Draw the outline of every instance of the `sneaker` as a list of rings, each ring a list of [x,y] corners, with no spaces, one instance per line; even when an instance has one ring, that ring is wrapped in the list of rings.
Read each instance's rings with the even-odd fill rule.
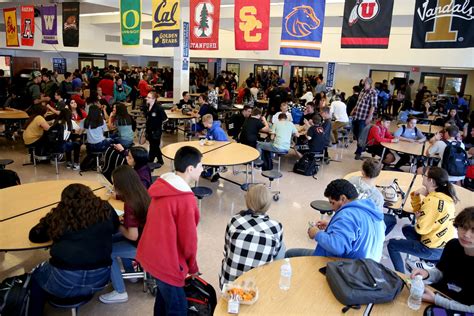
[[[406,269],[411,273],[415,268],[429,270],[435,268],[435,264],[424,260],[420,260],[416,261],[417,260],[412,260],[408,259],[405,263]]]
[[[67,162],[66,164],[66,168],[69,169],[73,168],[73,163],[71,162]]]
[[[80,170],[80,164],[76,163],[74,163],[73,168],[73,170],[78,171]]]
[[[211,182],[216,182],[218,181],[220,177],[219,173],[217,173],[213,175],[210,181]]]
[[[99,300],[103,303],[108,304],[123,303],[128,301],[128,296],[127,292],[122,293],[118,293],[118,292],[114,290],[112,292],[105,294],[99,296]]]
[[[360,154],[356,154],[354,159],[357,160],[362,160],[362,158]]]

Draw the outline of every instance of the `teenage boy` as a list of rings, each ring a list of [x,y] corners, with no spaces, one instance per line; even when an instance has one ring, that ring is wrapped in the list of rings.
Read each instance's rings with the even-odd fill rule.
[[[280,112],[277,112],[272,118],[272,124],[274,124],[279,121],[279,117],[282,113],[286,115],[287,119],[287,121],[292,122],[294,121],[290,112],[288,112],[288,106],[287,102],[282,102],[280,106]]]
[[[206,138],[209,140],[220,141],[228,141],[228,137],[224,130],[222,129],[220,120],[214,121],[212,114],[207,114],[202,117],[202,124],[207,130]],[[218,168],[213,167],[208,169],[203,173],[203,177],[212,177],[210,181],[213,182],[217,182],[219,178]]]
[[[187,305],[186,296],[184,291],[185,279],[188,274],[197,275],[199,270],[196,259],[197,249],[197,227],[199,220],[199,210],[193,193],[190,186],[193,182],[197,181],[203,169],[201,161],[202,154],[196,149],[188,145],[178,150],[174,158],[175,173],[165,173],[150,187],[149,192],[152,200],[148,210],[147,220],[137,250],[136,259],[146,271],[157,279],[157,293],[154,308],[154,315],[187,315]]]
[[[399,127],[394,133],[394,137],[398,137],[400,141],[424,143],[426,140],[426,138],[420,130],[416,128],[417,118],[413,116],[409,116],[407,120],[407,124]],[[402,166],[406,164],[410,161],[410,155],[407,154],[399,153],[400,157],[399,161],[395,164],[395,169],[399,169]]]
[[[250,117],[252,112],[252,107],[248,105],[244,105],[243,109],[239,112],[231,117],[228,126],[228,132],[230,136],[234,139],[238,139],[240,133],[243,125],[246,119]]]
[[[182,94],[182,98],[183,97],[179,102],[177,106],[180,109],[184,108],[193,109],[194,107],[193,101],[191,99],[188,91],[184,91]]]
[[[390,126],[391,122],[391,117],[384,114],[381,118],[375,125],[371,127],[367,139],[367,152],[381,157],[383,164],[388,165],[395,161],[395,157],[387,148],[383,157],[384,147],[380,144],[383,142],[389,142],[396,143],[400,140],[398,138],[393,136],[388,130]]]
[[[208,93],[207,97],[208,101],[208,104],[216,110],[218,109],[218,93],[215,88],[215,85],[213,81],[210,81],[208,84]]]
[[[257,146],[257,142],[259,138],[259,133],[264,132],[268,133],[271,130],[269,126],[267,121],[263,115],[262,117],[262,110],[258,108],[253,108],[250,117],[244,121],[240,134],[240,143],[256,148]]]

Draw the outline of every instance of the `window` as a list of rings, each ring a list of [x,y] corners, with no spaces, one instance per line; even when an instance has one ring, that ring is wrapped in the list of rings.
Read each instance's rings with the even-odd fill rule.
[[[11,56],[7,56],[3,55],[4,56],[0,56],[0,70],[1,68],[4,72],[4,76],[7,77],[11,77]]]
[[[207,70],[208,68],[208,63],[206,62],[190,62],[189,66],[191,67],[189,68],[199,69],[203,69]]]
[[[454,95],[458,92],[464,92],[465,87],[467,80],[467,75],[461,74],[454,74],[432,73],[422,73],[421,76],[420,82],[423,82],[425,86],[427,86],[430,91],[437,92],[452,95]],[[437,90],[441,87],[440,91]]]
[[[409,72],[405,71],[387,70],[370,70],[369,77],[371,77],[374,83],[381,82],[383,82],[383,80],[387,80],[389,83],[391,79],[397,79],[398,77],[398,80],[403,79],[408,80],[409,76]]]
[[[254,66],[254,72],[255,76],[257,76],[263,73],[268,71],[277,72],[280,78],[282,77],[283,71],[283,66],[279,65],[271,65],[261,64],[257,64],[255,65]]]
[[[240,64],[238,63],[227,63],[226,66],[226,71],[229,71],[237,74],[237,75],[240,79]]]
[[[321,67],[316,67],[296,66],[292,66],[291,69],[291,78],[295,77],[304,78],[310,76],[316,76],[323,73],[323,68]]]

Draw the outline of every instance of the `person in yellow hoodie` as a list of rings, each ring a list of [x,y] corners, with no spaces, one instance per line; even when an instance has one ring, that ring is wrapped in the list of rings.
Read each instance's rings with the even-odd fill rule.
[[[405,268],[401,253],[413,255],[425,260],[437,262],[440,258],[444,248],[448,241],[455,237],[454,235],[455,231],[453,224],[455,213],[455,208],[454,204],[458,201],[454,187],[449,181],[448,173],[444,169],[437,167],[433,167],[428,171],[427,175],[423,175],[423,187],[415,191],[411,192],[411,202],[414,213],[415,211],[416,222],[415,226],[407,225],[402,228],[402,232],[406,239],[390,239],[387,248],[392,262],[396,271],[405,273]],[[426,197],[422,200],[421,195]]]

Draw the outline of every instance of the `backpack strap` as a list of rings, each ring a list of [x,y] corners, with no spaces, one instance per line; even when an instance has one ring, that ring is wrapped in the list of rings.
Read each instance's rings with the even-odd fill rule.
[[[356,304],[352,305],[347,305],[342,309],[342,313],[345,313],[352,309],[358,310],[361,309],[361,305],[359,304]]]

